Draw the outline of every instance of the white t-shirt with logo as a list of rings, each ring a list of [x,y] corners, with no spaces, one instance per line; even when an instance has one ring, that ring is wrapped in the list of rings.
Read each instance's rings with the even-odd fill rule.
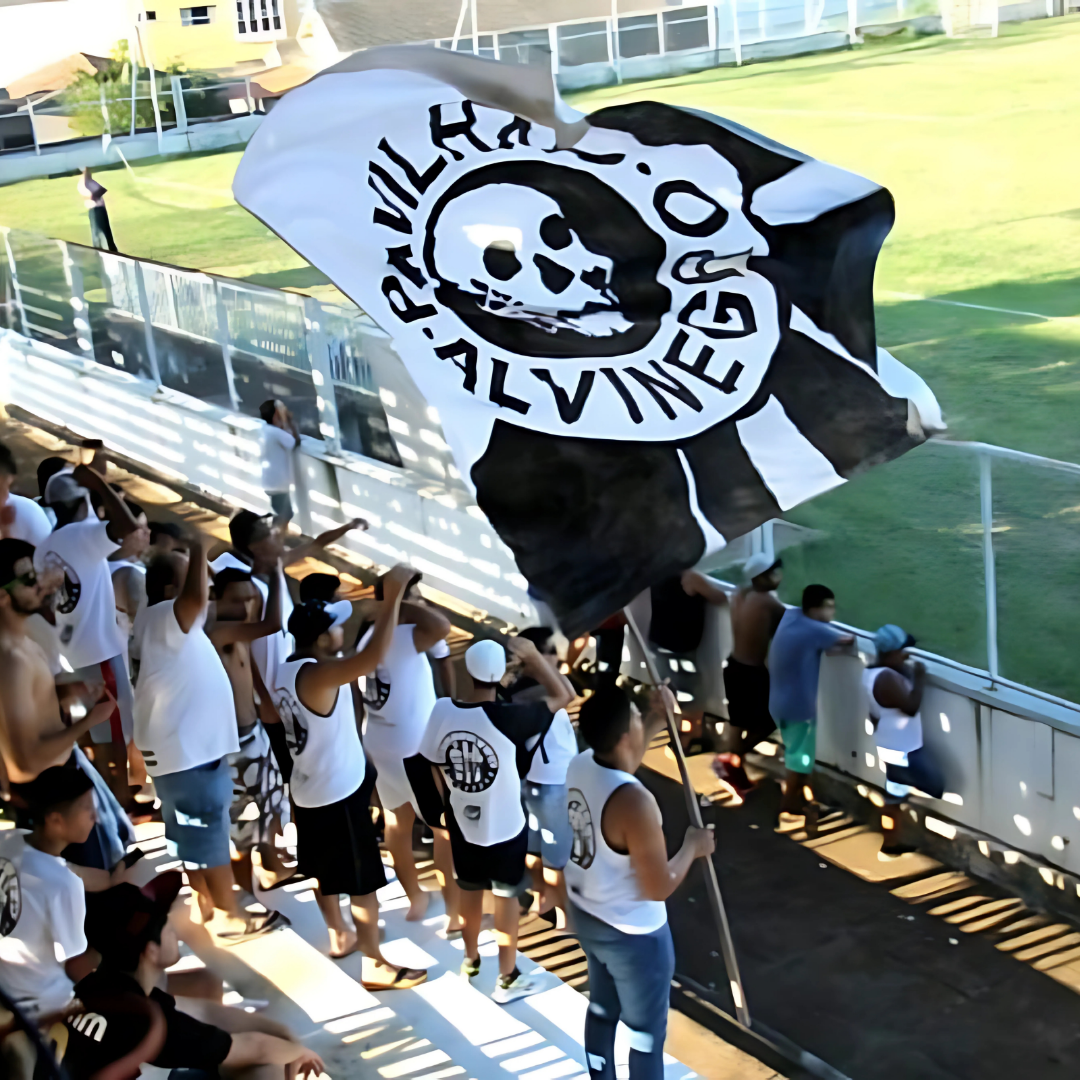
[[[292,797],[297,806],[307,808],[321,807],[343,800],[355,792],[363,782],[366,769],[366,758],[358,734],[350,685],[340,686],[333,710],[325,716],[313,712],[301,703],[296,688],[297,676],[304,665],[315,662],[311,657],[285,662],[278,670],[278,688],[271,694],[285,730],[286,740],[293,767],[289,784]]]
[[[378,762],[379,756],[407,758],[416,754],[436,701],[432,670],[425,653],[416,651],[414,640],[415,625],[400,624],[394,628],[392,640],[383,660],[374,673],[361,680],[362,695],[366,709],[364,728],[365,742]],[[365,648],[375,630],[372,626],[360,640],[357,651]]]
[[[88,949],[84,933],[85,899],[83,882],[69,870],[63,858],[42,853],[26,842],[27,833],[18,829],[0,833],[0,985],[16,1004],[29,1013],[46,1013],[62,1009],[72,998],[73,987],[63,965]]]
[[[41,506],[32,500],[14,493],[9,493],[6,506],[14,509],[15,516],[14,521],[4,530],[6,537],[22,540],[38,547],[46,540],[53,530],[53,524]]]
[[[466,842],[485,848],[514,838],[526,827],[521,796],[522,772],[528,773],[530,756],[554,719],[552,713],[542,701],[521,704],[500,702],[460,703],[444,697],[436,702],[418,752],[442,771],[449,794],[449,807]]]
[[[204,631],[205,611],[185,635],[174,612],[175,599],[144,607],[135,618],[134,635],[141,661],[139,679],[134,696],[134,740],[145,759],[148,773],[155,778],[211,763],[239,749],[234,699],[230,681],[214,646]]]
[[[292,482],[292,452],[297,445],[297,441],[290,432],[272,424],[265,424],[262,434],[262,470],[263,488],[268,493],[288,493]]]
[[[38,571],[58,569],[64,573],[63,582],[57,594],[56,623],[62,654],[73,669],[92,666],[124,654],[127,645],[116,622],[116,605],[108,556],[120,547],[108,536],[106,523],[89,517],[55,529],[35,551],[34,564]]]

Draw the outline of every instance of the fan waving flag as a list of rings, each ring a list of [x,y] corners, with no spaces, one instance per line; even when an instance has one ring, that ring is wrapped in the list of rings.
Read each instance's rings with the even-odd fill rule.
[[[590,629],[648,587],[693,565],[734,538],[871,465],[895,458],[943,426],[936,400],[921,379],[876,346],[872,289],[876,259],[894,218],[890,193],[871,181],[808,157],[717,116],[651,102],[608,107],[585,117],[560,102],[549,73],[433,49],[406,47],[361,52],[286,95],[265,119],[245,152],[234,182],[235,197],[385,328],[419,389],[439,412],[448,441],[485,514],[569,635]]]

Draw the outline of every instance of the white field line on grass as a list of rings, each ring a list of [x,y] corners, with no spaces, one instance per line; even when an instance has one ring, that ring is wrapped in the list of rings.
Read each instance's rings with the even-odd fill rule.
[[[140,177],[134,171],[120,147],[114,143],[110,144],[120,156],[132,181],[137,184],[145,184],[170,187],[185,190],[208,193],[218,197],[232,199],[233,195],[231,190],[214,188],[180,182],[148,177]]]
[[[1076,321],[1080,316],[1048,316],[1041,313],[954,301],[889,290],[883,290],[882,295],[899,299],[925,302],[978,310],[1029,317],[1047,321]]]

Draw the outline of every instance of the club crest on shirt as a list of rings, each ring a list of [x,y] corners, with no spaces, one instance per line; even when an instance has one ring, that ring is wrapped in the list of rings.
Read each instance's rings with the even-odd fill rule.
[[[11,861],[5,858],[0,858],[0,936],[7,936],[15,929],[21,914],[21,889],[17,869]]]
[[[77,606],[81,595],[81,582],[75,570],[55,551],[49,551],[43,556],[44,572],[59,571],[63,573],[63,584],[56,592],[56,611],[61,614],[71,614]]]
[[[596,852],[595,829],[590,809],[583,793],[580,789],[570,788],[568,795],[569,821],[573,834],[573,843],[570,857],[572,861],[583,869],[588,869],[593,863]]]
[[[475,733],[467,731],[453,731],[446,735],[439,745],[438,756],[450,784],[458,791],[473,794],[486,790],[493,784],[499,768],[499,760],[492,746]]]
[[[366,706],[377,711],[382,709],[388,700],[391,691],[390,672],[386,667],[380,665],[375,672],[362,680],[363,685],[361,696]]]
[[[303,752],[308,738],[308,731],[300,719],[302,712],[300,705],[288,690],[279,687],[276,696],[276,705],[280,718],[285,727],[286,742],[291,755],[297,755]]]

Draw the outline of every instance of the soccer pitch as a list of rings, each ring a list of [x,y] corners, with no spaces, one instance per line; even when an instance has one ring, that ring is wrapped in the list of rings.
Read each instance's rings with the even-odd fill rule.
[[[890,188],[898,218],[880,258],[876,283],[879,342],[928,380],[944,408],[951,439],[985,441],[1080,463],[1080,118],[1075,87],[1080,45],[1080,15],[1002,27],[999,39],[894,38],[844,51],[614,87],[575,96],[572,102],[587,112],[626,100],[651,99],[715,112],[814,156],[856,171]],[[977,468],[970,455],[929,445],[794,511],[790,519],[822,530],[823,538],[788,554],[785,599],[795,600],[804,583],[820,579],[837,590],[841,619],[872,629],[886,620],[904,624],[927,648],[985,667],[983,590]],[[1080,673],[1072,658],[1071,633],[1080,604],[1080,479],[1009,464],[994,466],[1001,674],[1080,701]],[[333,298],[333,286],[233,202],[228,189],[240,154],[229,152],[101,171],[118,245],[128,253]],[[0,223],[87,243],[88,229],[73,177],[0,187]]]

